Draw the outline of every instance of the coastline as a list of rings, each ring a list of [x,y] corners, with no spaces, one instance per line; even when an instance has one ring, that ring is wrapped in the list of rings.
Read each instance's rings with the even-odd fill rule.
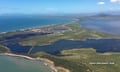
[[[47,24],[49,25],[44,25],[32,27],[25,28],[21,29],[8,31],[2,32],[0,32],[0,34],[6,34],[10,32],[13,33],[11,32],[23,31],[34,29],[39,28],[47,27],[56,25],[58,24]]]
[[[21,55],[10,53],[1,53],[1,55],[11,56],[14,57],[19,57],[24,58],[29,60],[33,60],[44,61],[44,65],[45,65],[51,68],[52,70],[52,72],[59,72],[59,70],[63,70],[65,72],[71,72],[67,69],[59,66],[55,66],[54,62],[46,58],[42,58],[38,57],[37,58],[33,58],[29,56]]]
[[[39,29],[47,27],[50,27],[58,25],[64,25],[64,26],[66,25],[61,23],[59,24],[53,24],[49,25],[51,24],[40,26],[32,27],[21,29],[9,31],[4,32],[0,32],[0,35],[5,34],[18,32],[25,32],[30,31],[35,29]],[[70,23],[72,22],[67,22]],[[70,28],[69,30],[71,30]]]
[[[53,26],[58,25],[63,25],[67,23],[76,22],[76,20],[72,19],[71,21],[67,22],[63,23],[65,22],[61,23],[56,23],[44,25],[42,25],[31,27],[18,29],[12,30],[10,31],[6,31],[0,32],[0,34],[4,34],[16,32],[23,31],[31,30],[32,29],[41,28]]]

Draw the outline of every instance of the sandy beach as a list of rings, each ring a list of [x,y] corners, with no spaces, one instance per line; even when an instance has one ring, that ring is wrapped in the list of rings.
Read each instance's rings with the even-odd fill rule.
[[[50,60],[46,58],[39,58],[41,57],[33,58],[28,56],[15,54],[9,53],[2,53],[2,55],[11,56],[15,57],[19,57],[31,60],[35,60],[44,61],[44,64],[50,67],[53,71],[51,72],[59,72],[59,70],[63,70],[65,72],[71,72],[69,70],[59,66],[56,67],[53,61]]]

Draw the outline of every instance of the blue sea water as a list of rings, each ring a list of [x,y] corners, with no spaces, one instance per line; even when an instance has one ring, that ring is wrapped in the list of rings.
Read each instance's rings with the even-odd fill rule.
[[[29,28],[34,27],[46,25],[58,24],[65,23],[71,21],[71,19],[66,18],[52,17],[44,17],[30,16],[4,16],[6,17],[2,16],[0,18],[0,32],[5,32],[12,31],[16,30]]]

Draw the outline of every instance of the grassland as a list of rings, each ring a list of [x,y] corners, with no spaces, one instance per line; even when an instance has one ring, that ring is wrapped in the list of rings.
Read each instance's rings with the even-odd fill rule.
[[[58,66],[63,67],[70,70],[70,72],[89,72],[93,72],[91,71],[90,70],[88,67],[81,63],[78,64],[77,62],[73,62],[69,60],[61,58],[60,56],[56,56],[52,55],[42,52],[37,52],[39,53],[36,53],[32,56],[37,57],[39,57],[46,58],[54,62],[56,67]],[[89,71],[88,71],[88,70],[89,70]]]
[[[65,55],[71,55],[69,56],[64,56],[61,58],[72,61],[73,62],[77,62],[80,63],[78,62],[82,63],[81,62],[86,65],[92,70],[94,71],[92,72],[119,72],[120,70],[120,61],[119,63],[120,57],[120,53],[108,53],[102,54],[96,53],[94,49],[80,49],[76,50],[70,50],[62,51],[62,54]],[[96,62],[94,63],[99,62],[104,63],[102,62],[107,63],[113,62],[116,64],[97,64],[91,65],[90,62]]]
[[[73,23],[64,24],[65,26],[71,28],[72,30],[68,32],[62,33],[57,33],[44,36],[38,37],[40,36],[35,36],[27,39],[20,42],[20,44],[25,45],[31,45],[29,46],[33,45],[31,46],[40,45],[44,45],[52,43],[60,39],[64,39],[75,40],[84,40],[88,38],[98,39],[103,38],[120,38],[120,36],[118,36],[102,33],[98,32],[85,29],[81,27],[79,23],[75,22],[71,22]]]
[[[39,52],[35,54],[34,55],[34,56],[46,58],[50,59],[50,60],[54,61],[56,66],[60,66],[64,67],[68,69],[72,72],[119,72],[120,70],[120,53],[102,53],[104,54],[96,53],[97,52],[93,49],[92,48],[88,49],[79,49],[67,50],[61,51],[61,56],[55,56],[48,54],[47,54],[43,52]],[[113,62],[116,64],[90,64],[90,62],[99,62],[103,63],[101,62],[108,63]]]

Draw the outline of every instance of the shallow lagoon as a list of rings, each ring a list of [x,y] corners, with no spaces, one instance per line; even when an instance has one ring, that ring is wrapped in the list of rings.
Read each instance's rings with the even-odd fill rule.
[[[82,27],[96,31],[101,32],[108,33],[109,34],[120,35],[120,20],[114,20],[100,19],[90,19],[86,20],[79,23],[83,26]]]
[[[45,63],[41,61],[37,61],[29,60],[19,57],[14,57],[2,55],[0,55],[0,72],[51,72],[52,70],[47,66],[43,64]]]

